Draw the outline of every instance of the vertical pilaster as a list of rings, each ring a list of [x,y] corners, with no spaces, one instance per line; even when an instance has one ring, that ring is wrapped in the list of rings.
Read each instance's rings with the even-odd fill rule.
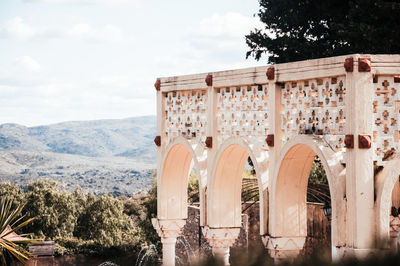
[[[269,183],[268,188],[270,188],[272,183],[280,155],[280,151],[283,145],[283,133],[281,127],[281,118],[282,110],[281,95],[282,85],[277,82],[277,76],[279,69],[274,68],[273,80],[269,77],[268,87],[269,101],[268,105],[270,110],[269,117],[269,124],[270,128],[269,133],[273,135],[273,146],[269,145],[269,179]],[[265,234],[269,233],[269,234],[273,233],[273,226],[274,219],[266,219],[264,233]],[[268,217],[271,217],[271,208],[270,204],[265,204],[267,209],[265,211],[269,214]],[[264,194],[265,199],[268,199],[268,202],[273,202],[269,197],[271,196],[267,189],[265,195]]]
[[[163,93],[161,89],[161,82],[158,78],[155,84],[156,91],[157,107],[156,105],[157,123],[156,128],[157,132],[156,136],[155,143],[157,147],[157,187],[159,188],[161,187],[161,179],[163,163],[163,157],[166,146],[167,139],[164,133],[165,131],[165,110],[164,106]],[[158,189],[157,192],[157,198],[161,198],[160,193],[160,189]],[[160,201],[157,201],[158,207],[157,209],[160,210]]]
[[[207,137],[210,142],[211,139],[211,145],[207,145],[207,180],[211,180],[212,168],[213,167],[218,148],[218,143],[217,120],[217,93],[213,85],[213,75],[209,74],[206,78],[207,90],[207,133]],[[203,227],[206,224],[207,196],[204,190],[203,197],[204,207],[202,210],[202,214],[200,218],[200,223]]]
[[[346,187],[347,209],[347,247],[350,248],[349,253],[357,256],[367,254],[374,244],[374,182],[373,159],[373,150],[364,142],[372,135],[373,113],[373,83],[369,59],[363,59],[355,58],[352,60],[346,60],[345,66],[347,71],[346,78],[346,135],[354,139],[354,148],[346,148]],[[346,66],[350,61],[352,65],[354,61],[354,67]],[[366,139],[362,137],[366,135]]]

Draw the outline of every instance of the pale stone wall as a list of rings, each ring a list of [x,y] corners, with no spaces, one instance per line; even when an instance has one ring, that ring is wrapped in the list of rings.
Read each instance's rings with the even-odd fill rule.
[[[400,55],[351,55],[227,71],[161,78],[155,84],[157,91],[157,135],[158,211],[159,222],[155,222],[160,234],[165,235],[166,254],[173,254],[174,239],[166,236],[176,235],[187,219],[186,189],[188,175],[193,164],[200,173],[200,223],[214,254],[229,262],[229,250],[238,234],[241,223],[241,176],[247,157],[251,157],[256,169],[260,195],[260,234],[270,254],[279,259],[298,254],[306,242],[307,223],[305,196],[308,173],[315,155],[319,156],[327,173],[332,201],[332,243],[339,256],[351,255],[364,256],[377,247],[377,239],[390,239],[389,218],[392,201],[397,202],[397,195],[391,196],[400,172],[400,160],[397,156],[400,146]],[[383,170],[374,178],[374,168]],[[165,264],[175,264],[171,255]],[[289,224],[282,224],[282,217],[286,217]],[[174,225],[173,231],[167,230],[166,225]]]

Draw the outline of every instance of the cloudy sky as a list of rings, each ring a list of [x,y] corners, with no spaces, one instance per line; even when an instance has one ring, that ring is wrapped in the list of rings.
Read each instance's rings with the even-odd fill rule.
[[[29,126],[54,123],[63,121],[120,118],[156,114],[154,81],[159,77],[230,69],[261,65],[266,63],[244,58],[247,48],[243,36],[255,27],[260,27],[260,23],[254,15],[258,9],[258,0],[205,0],[201,1],[189,0],[0,0],[0,123],[17,123]]]

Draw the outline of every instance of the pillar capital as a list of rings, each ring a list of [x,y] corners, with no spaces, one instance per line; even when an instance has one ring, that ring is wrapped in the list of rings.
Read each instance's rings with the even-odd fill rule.
[[[153,226],[162,240],[163,243],[163,241],[168,242],[173,240],[171,239],[176,239],[180,235],[183,228],[187,220],[183,219],[162,219],[152,218],[152,222]]]
[[[305,243],[306,237],[273,237],[266,235],[262,237],[263,243],[271,257],[276,260],[280,260],[289,259],[297,256],[303,248]]]
[[[212,248],[212,252],[214,256],[222,260],[225,265],[229,265],[229,252],[230,248],[235,242],[240,232],[240,228],[212,228],[205,226],[202,231],[205,237]]]
[[[216,248],[228,248],[232,246],[236,240],[239,234],[240,230],[240,228],[211,228],[207,226],[205,226],[202,231],[205,237],[209,243],[211,247]]]
[[[186,219],[162,219],[152,218],[152,222],[153,226],[157,232],[161,239],[163,254],[163,266],[175,266],[175,246],[177,238],[180,234],[186,222]]]

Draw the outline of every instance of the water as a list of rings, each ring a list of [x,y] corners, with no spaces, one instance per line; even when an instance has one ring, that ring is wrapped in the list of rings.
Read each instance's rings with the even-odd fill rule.
[[[183,258],[179,258],[177,255],[176,258],[177,265],[189,265],[193,262],[192,261],[196,256],[196,255],[193,249],[190,244],[186,239],[184,235],[182,234],[177,240],[177,244],[183,246],[185,254],[185,257]]]
[[[195,251],[183,234],[177,238],[176,249],[181,245],[183,252],[182,256],[175,256],[176,265],[193,265],[196,261],[198,259],[197,250]],[[159,257],[162,255],[158,253],[156,244],[152,244],[143,247],[140,251],[136,260],[135,266],[143,266],[158,265]]]
[[[151,244],[148,246],[143,247],[139,253],[136,261],[135,266],[140,266],[155,265],[157,264],[159,255],[155,244]]]

